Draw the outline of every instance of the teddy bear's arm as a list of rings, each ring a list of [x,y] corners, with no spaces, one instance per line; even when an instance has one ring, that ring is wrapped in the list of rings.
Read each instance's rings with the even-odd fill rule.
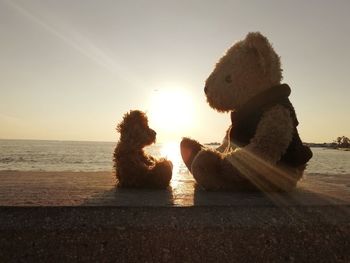
[[[227,129],[225,133],[225,137],[223,139],[222,143],[216,150],[222,153],[227,153],[233,149],[234,149],[233,145],[230,142],[230,131],[232,126],[230,125],[228,129]]]
[[[243,148],[234,151],[226,157],[232,164],[236,164],[239,159],[249,159],[249,155],[252,154],[272,164],[276,164],[286,151],[289,145],[292,140],[294,128],[293,122],[289,110],[281,105],[278,105],[273,107],[264,113],[258,125],[255,135],[251,140],[249,144]]]
[[[257,156],[261,156],[264,160],[269,162],[275,164],[279,161],[282,156],[286,151],[293,137],[294,127],[290,112],[288,109],[280,105],[278,105],[273,107],[264,113],[258,125],[255,136],[251,140],[249,144],[244,148]]]

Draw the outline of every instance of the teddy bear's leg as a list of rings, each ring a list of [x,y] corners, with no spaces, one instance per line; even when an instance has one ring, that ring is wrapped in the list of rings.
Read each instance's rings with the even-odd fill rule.
[[[248,179],[240,175],[240,172],[225,159],[221,156],[223,155],[217,151],[207,149],[196,141],[188,138],[184,138],[181,143],[181,154],[184,162],[198,184],[208,190],[214,190],[225,189],[230,190],[234,189],[241,190],[255,190],[255,187],[250,183]]]
[[[194,140],[184,137],[181,142],[180,145],[180,149],[182,158],[187,168],[191,171],[191,166],[194,159],[198,152],[204,148],[205,147],[198,142]]]
[[[155,167],[151,170],[149,175],[147,178],[147,184],[151,187],[158,188],[162,189],[167,187],[172,177],[172,172],[173,166],[171,162],[171,161],[164,159],[160,159],[155,165]]]
[[[228,190],[251,191],[255,191],[256,187],[245,177],[241,175],[240,171],[224,158],[224,155],[216,151],[212,150],[204,149],[196,156],[192,164],[192,173],[198,184],[207,190]]]
[[[274,179],[276,191],[280,191],[289,192],[295,189],[296,186],[299,180],[302,178],[306,165],[302,165],[298,167],[287,167],[282,165],[278,165],[277,167],[279,171],[275,177],[279,177]]]
[[[225,183],[219,175],[221,172],[221,161],[222,159],[219,153],[209,150],[202,150],[194,159],[192,164],[191,169],[192,174],[198,185],[202,187],[207,190],[217,190],[223,187]]]
[[[298,181],[302,176],[303,171],[306,166],[295,168],[282,165],[274,165],[258,156],[255,155],[248,151],[244,150],[240,150],[225,156],[225,160],[233,167],[237,168],[241,173],[241,177],[246,179],[249,183],[252,186],[256,189],[263,192],[271,192],[282,191],[286,192],[290,191],[294,189]]]

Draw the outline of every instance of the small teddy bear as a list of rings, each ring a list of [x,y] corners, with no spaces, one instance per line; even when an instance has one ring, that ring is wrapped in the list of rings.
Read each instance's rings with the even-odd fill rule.
[[[114,166],[116,170],[116,179],[117,177],[119,187],[142,188],[153,188],[162,189],[167,188],[171,179],[173,165],[170,161],[163,158],[157,159],[145,153],[143,148],[156,142],[156,132],[149,128],[147,116],[142,112],[138,110],[132,110],[124,115],[123,121],[117,125],[117,130],[120,134],[120,138],[114,152]]]
[[[298,122],[295,111],[288,97],[291,91],[287,84],[281,84],[282,74],[280,59],[266,37],[256,31],[247,35],[245,39],[234,44],[219,61],[206,81],[204,91],[209,105],[217,111],[231,113],[231,125],[227,131],[222,145],[216,150],[207,149],[197,142],[188,138],[184,138],[181,143],[181,152],[184,162],[193,175],[199,185],[208,190],[228,189],[233,190],[257,190],[265,192],[274,191],[290,191],[296,186],[297,182],[301,179],[307,163],[312,156],[311,150],[302,143],[297,130]]]

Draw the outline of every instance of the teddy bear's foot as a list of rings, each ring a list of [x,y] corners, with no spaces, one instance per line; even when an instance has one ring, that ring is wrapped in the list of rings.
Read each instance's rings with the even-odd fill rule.
[[[180,145],[180,149],[182,158],[186,166],[191,173],[191,169],[192,163],[195,157],[204,147],[203,145],[202,145],[198,142],[194,140],[184,137],[181,142]]]
[[[172,173],[173,165],[171,161],[165,159],[161,159],[155,166],[151,172],[148,177],[148,183],[149,187],[154,188],[163,189],[169,186],[170,181],[172,177]]]
[[[194,159],[192,165],[192,174],[198,185],[202,187],[207,190],[215,190],[226,189],[228,183],[222,175],[222,162],[224,161],[219,153],[212,151],[213,150],[204,149],[198,153],[198,154]]]

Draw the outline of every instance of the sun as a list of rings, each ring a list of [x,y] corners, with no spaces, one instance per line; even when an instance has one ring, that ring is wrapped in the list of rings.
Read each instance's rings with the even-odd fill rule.
[[[171,137],[171,139],[182,135],[192,127],[195,108],[194,106],[192,97],[190,93],[184,89],[177,87],[165,87],[154,90],[149,102],[150,103],[148,113],[150,124],[157,132],[162,137]]]

